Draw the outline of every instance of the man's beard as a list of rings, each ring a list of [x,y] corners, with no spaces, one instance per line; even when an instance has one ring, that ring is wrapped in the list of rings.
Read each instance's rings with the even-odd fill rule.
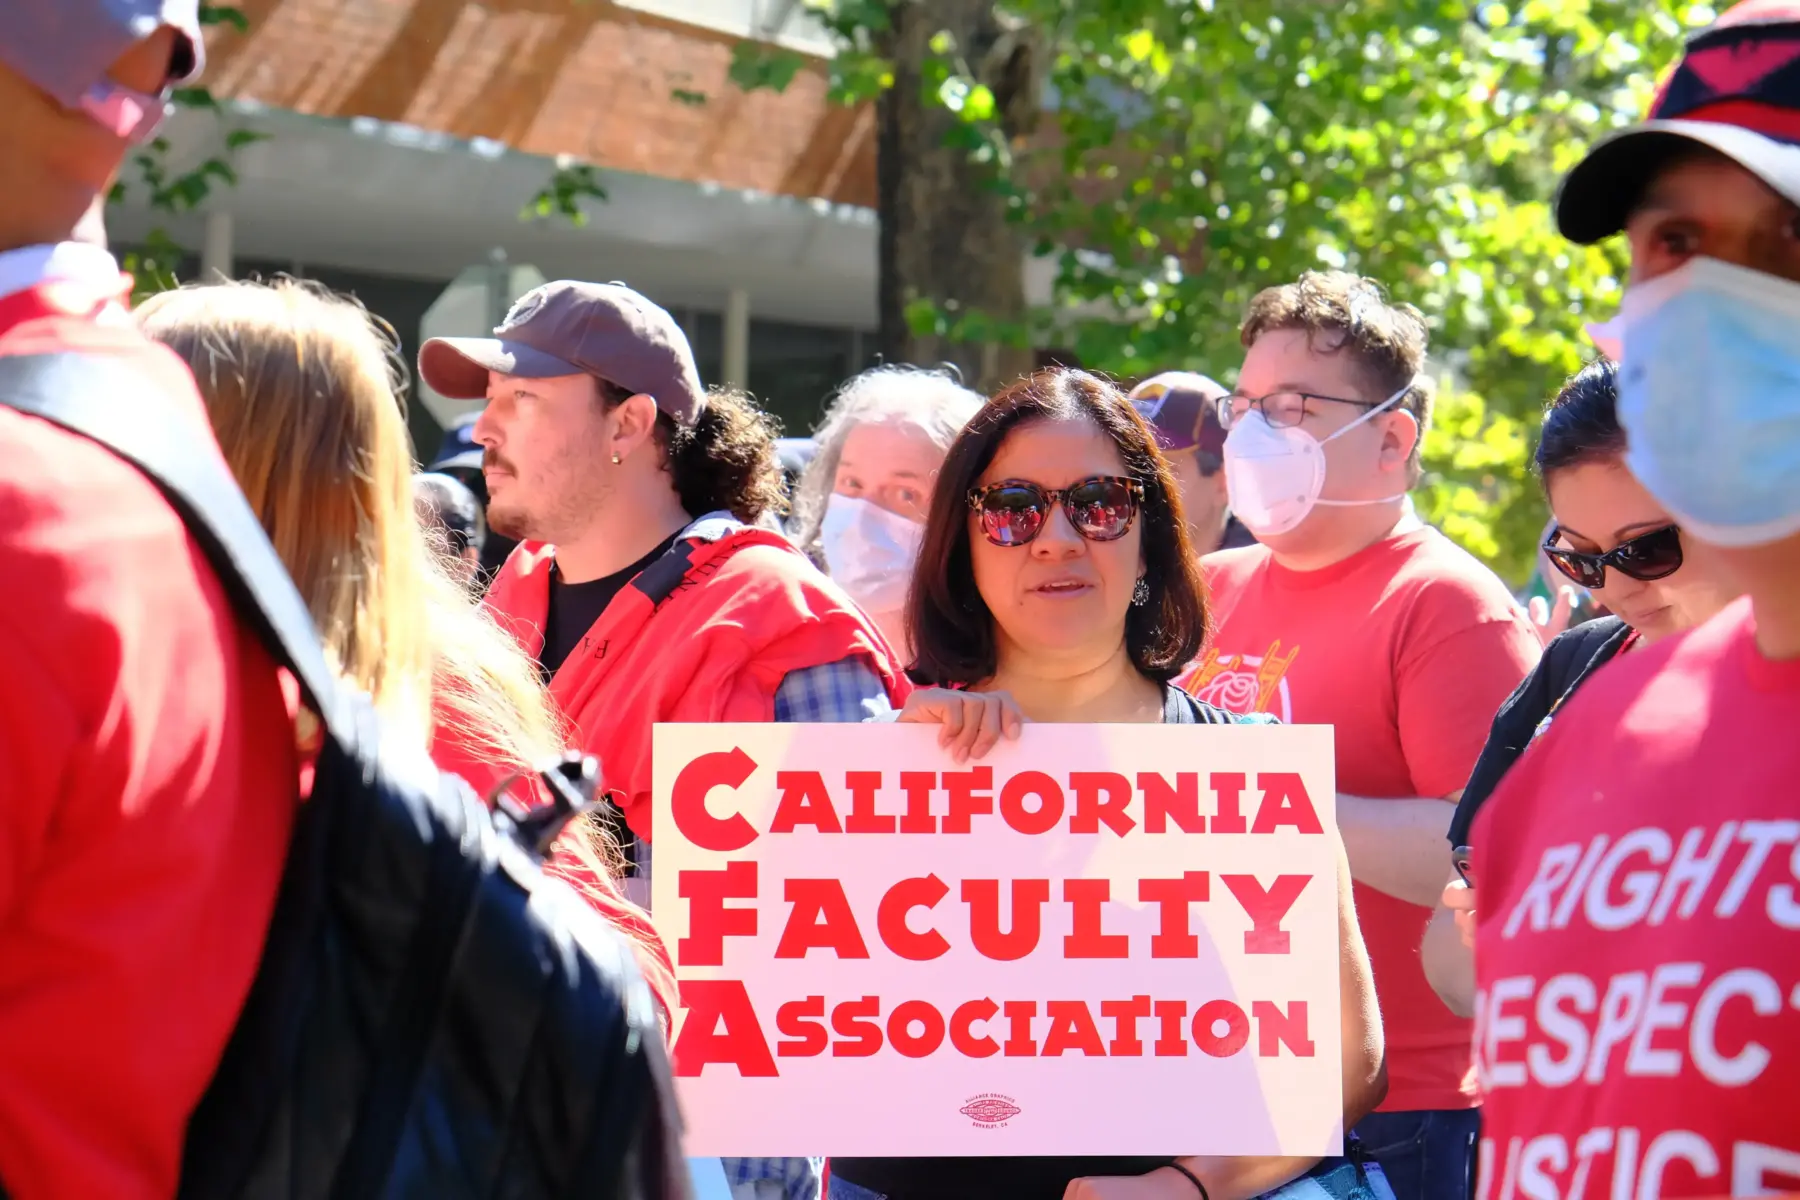
[[[574,453],[537,475],[529,503],[518,495],[522,482],[512,463],[489,450],[483,463],[511,476],[502,485],[499,495],[491,497],[487,513],[490,530],[515,540],[557,544],[581,535],[614,491],[608,483],[580,470]]]
[[[483,479],[483,490],[486,503],[486,517],[489,529],[505,537],[516,540],[542,540],[535,534],[531,514],[519,507],[511,507],[503,500],[496,500],[486,485],[485,473]],[[483,453],[483,467],[501,470],[511,475],[514,487],[519,483],[515,469],[489,447]]]
[[[518,509],[509,509],[504,502],[490,502],[486,515],[490,530],[515,541],[532,540],[541,540],[533,534],[533,524],[528,513]]]

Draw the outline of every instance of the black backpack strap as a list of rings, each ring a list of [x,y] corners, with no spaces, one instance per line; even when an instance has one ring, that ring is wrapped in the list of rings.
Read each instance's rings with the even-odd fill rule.
[[[145,401],[145,381],[128,360],[102,354],[61,352],[0,357],[0,403],[46,420],[88,438],[133,464],[156,484],[206,556],[240,618],[251,624],[272,656],[296,675],[309,703],[330,727],[336,714],[338,688],[326,662],[310,613],[233,477],[216,454],[194,439],[211,431],[192,431],[181,419]]]
[[[1583,683],[1590,674],[1617,655],[1632,632],[1631,627],[1618,617],[1603,617],[1566,631],[1553,640],[1546,649],[1542,661],[1549,676],[1549,696],[1553,706],[1559,704]]]

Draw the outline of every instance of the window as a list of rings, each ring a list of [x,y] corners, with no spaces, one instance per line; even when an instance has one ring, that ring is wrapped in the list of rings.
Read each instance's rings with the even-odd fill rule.
[[[749,341],[749,388],[763,407],[780,421],[785,435],[808,436],[817,424],[832,393],[863,365],[857,359],[859,336],[852,330],[752,320]]]

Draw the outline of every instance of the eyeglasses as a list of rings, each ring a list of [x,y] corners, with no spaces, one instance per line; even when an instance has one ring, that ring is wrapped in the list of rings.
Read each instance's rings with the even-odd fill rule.
[[[1381,403],[1355,399],[1349,399],[1295,391],[1283,391],[1256,398],[1234,393],[1219,398],[1217,405],[1218,418],[1222,427],[1229,430],[1252,410],[1260,411],[1271,426],[1280,428],[1298,426],[1305,415],[1306,401],[1325,401],[1356,406],[1366,410],[1380,407]]]
[[[1116,540],[1128,533],[1143,501],[1143,487],[1136,479],[1096,475],[1061,489],[1047,489],[1029,481],[1004,480],[968,492],[968,506],[977,512],[983,535],[995,546],[1016,547],[1028,544],[1039,535],[1053,506],[1060,503],[1072,526],[1086,540],[1101,542]]]
[[[1662,579],[1674,573],[1683,565],[1683,551],[1678,526],[1670,525],[1624,541],[1605,554],[1587,554],[1554,544],[1561,533],[1560,528],[1553,528],[1542,549],[1554,566],[1573,582],[1591,590],[1604,587],[1606,567],[1612,567],[1630,578],[1646,582]]]

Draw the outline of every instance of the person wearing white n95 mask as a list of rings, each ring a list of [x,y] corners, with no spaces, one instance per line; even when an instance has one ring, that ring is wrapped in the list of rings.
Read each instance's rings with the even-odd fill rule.
[[[1233,393],[1220,401],[1230,508],[1261,543],[1204,558],[1215,631],[1199,662],[1178,682],[1196,697],[1240,713],[1270,713],[1285,722],[1335,727],[1338,826],[1346,848],[1387,1035],[1388,1098],[1355,1128],[1401,1200],[1470,1195],[1478,1117],[1470,1072],[1471,1027],[1444,1007],[1423,975],[1418,939],[1444,884],[1444,839],[1457,797],[1485,742],[1494,713],[1527,675],[1540,653],[1539,638],[1498,577],[1407,509],[1407,492],[1420,478],[1419,444],[1429,418],[1430,390],[1424,379],[1429,329],[1417,308],[1388,301],[1377,283],[1341,272],[1309,272],[1294,283],[1267,289],[1252,300],[1239,333],[1247,352]]]
[[[903,607],[923,533],[923,525],[910,517],[886,510],[875,502],[835,493],[828,500],[820,531],[823,550],[833,578],[867,611],[877,614],[897,612]]]
[[[793,540],[871,616],[905,663],[911,659],[904,618],[905,603],[938,471],[951,442],[986,401],[944,371],[884,365],[850,378],[835,398],[814,436],[818,448],[795,491]]]
[[[1322,495],[1327,476],[1325,445],[1364,425],[1408,396],[1415,386],[1411,381],[1386,399],[1320,439],[1303,426],[1306,405],[1326,399],[1297,393],[1244,401],[1241,413],[1231,396],[1221,406],[1221,419],[1228,431],[1224,446],[1224,462],[1233,510],[1253,533],[1273,536],[1288,533],[1301,525],[1316,506],[1355,507],[1387,504],[1405,499],[1404,487],[1398,494],[1366,499],[1325,499]],[[1336,403],[1363,404],[1360,400],[1344,400]]]

